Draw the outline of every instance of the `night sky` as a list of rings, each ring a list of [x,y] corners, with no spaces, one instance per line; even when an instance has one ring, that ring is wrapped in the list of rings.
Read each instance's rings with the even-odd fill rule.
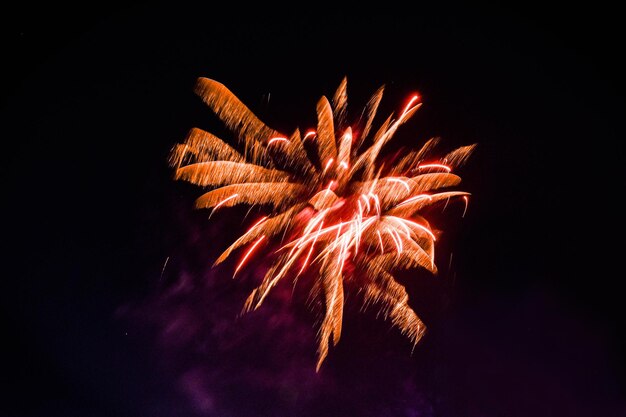
[[[626,416],[626,345],[622,262],[625,117],[623,25],[617,12],[597,2],[585,7],[533,5],[505,8],[416,4],[406,10],[392,3],[352,10],[309,4],[291,9],[246,11],[243,3],[224,7],[178,2],[169,5],[95,3],[81,8],[21,6],[3,15],[1,105],[4,246],[1,300],[3,393],[0,414],[9,417],[55,416],[177,416],[428,417]],[[199,189],[173,181],[167,162],[168,151],[196,126],[221,134],[219,122],[193,92],[194,81],[201,75],[224,83],[268,125],[287,133],[315,125],[315,104],[322,95],[331,96],[345,75],[348,79],[349,114],[357,117],[371,94],[384,83],[383,116],[399,109],[413,92],[419,92],[425,105],[395,137],[402,146],[416,146],[437,135],[446,149],[478,142],[477,150],[459,173],[472,198],[465,218],[450,210],[437,221],[444,233],[439,249],[440,275],[416,273],[401,277],[415,309],[429,328],[417,348],[372,311],[360,314],[357,303],[346,308],[342,340],[315,374],[315,328],[301,292],[279,287],[258,312],[238,316],[254,280],[255,268],[232,281],[233,262],[211,269],[213,260],[241,230],[241,210],[226,211],[208,220],[206,212],[192,210]]]

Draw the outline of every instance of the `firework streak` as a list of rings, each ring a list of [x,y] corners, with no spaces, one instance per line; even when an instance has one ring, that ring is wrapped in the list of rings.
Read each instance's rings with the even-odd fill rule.
[[[268,216],[256,220],[214,263],[219,264],[236,250],[243,249],[233,275],[240,272],[253,257],[270,252],[273,263],[258,286],[245,301],[244,312],[259,308],[272,288],[284,277],[312,276],[311,295],[324,309],[318,333],[318,371],[328,353],[329,343],[337,344],[341,333],[344,298],[344,280],[353,278],[363,296],[364,305],[377,305],[383,315],[415,344],[421,339],[426,327],[409,306],[406,289],[394,279],[393,271],[419,267],[436,274],[435,251],[436,234],[422,214],[427,207],[457,199],[467,206],[468,193],[449,189],[460,184],[460,178],[451,171],[465,162],[476,145],[461,147],[436,160],[430,155],[438,139],[430,139],[420,149],[408,151],[386,166],[380,160],[381,152],[400,126],[412,117],[421,105],[418,96],[413,96],[400,113],[390,115],[377,129],[373,129],[373,122],[383,95],[383,87],[377,90],[367,104],[358,123],[347,125],[347,79],[343,79],[332,100],[322,97],[317,104],[317,127],[302,134],[298,129],[287,137],[264,124],[225,86],[213,80],[200,77],[194,90],[234,134],[235,142],[232,146],[210,133],[194,128],[183,143],[173,147],[170,159],[177,180],[189,181],[208,190],[196,200],[196,208],[218,210],[240,204],[262,206]]]

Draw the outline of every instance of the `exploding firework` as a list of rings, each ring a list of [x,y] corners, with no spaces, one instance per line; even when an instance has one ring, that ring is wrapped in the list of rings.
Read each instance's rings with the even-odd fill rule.
[[[411,118],[422,104],[415,95],[397,115],[392,114],[375,130],[373,124],[385,88],[379,88],[367,103],[359,121],[352,125],[346,123],[347,103],[347,81],[345,77],[330,102],[324,95],[317,103],[317,127],[302,134],[298,128],[288,137],[263,124],[225,85],[210,79],[200,77],[194,90],[234,134],[235,142],[232,146],[209,132],[194,128],[183,143],[172,148],[170,161],[175,170],[175,179],[187,181],[207,189],[196,201],[196,208],[216,210],[241,204],[262,206],[267,215],[258,220],[215,261],[220,264],[235,251],[241,249],[240,259],[234,271],[235,276],[256,254],[271,252],[273,262],[264,277],[245,302],[244,312],[259,308],[272,288],[286,276],[295,280],[304,275],[312,277],[311,296],[322,306],[323,312],[318,332],[317,370],[327,356],[330,343],[337,344],[341,334],[344,300],[344,280],[353,279],[362,293],[364,305],[377,305],[384,316],[415,344],[421,339],[426,327],[409,305],[406,289],[395,280],[393,273],[401,269],[422,268],[436,274],[435,257],[436,233],[421,214],[428,207],[457,198],[467,209],[468,193],[449,189],[460,183],[460,178],[451,171],[465,162],[476,145],[461,147],[435,160],[431,155],[438,139],[430,139],[419,149],[407,151],[392,163],[384,164],[381,152],[402,124]]]

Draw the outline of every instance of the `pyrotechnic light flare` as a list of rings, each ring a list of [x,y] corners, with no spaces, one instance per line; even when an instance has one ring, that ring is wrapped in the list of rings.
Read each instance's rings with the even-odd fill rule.
[[[196,207],[214,210],[239,204],[262,206],[268,214],[256,222],[214,262],[220,264],[235,250],[246,247],[232,277],[263,252],[274,261],[258,286],[245,301],[244,311],[259,308],[271,289],[282,279],[289,276],[295,279],[304,274],[310,277],[311,294],[322,308],[323,314],[318,333],[318,371],[328,353],[329,343],[338,344],[341,332],[344,297],[344,280],[350,279],[360,288],[364,305],[377,304],[384,316],[416,345],[427,329],[408,304],[408,293],[391,275],[397,270],[420,267],[436,274],[434,245],[437,237],[428,221],[420,215],[428,207],[457,198],[463,203],[462,217],[467,209],[468,193],[448,190],[460,183],[460,178],[451,171],[464,163],[475,148],[475,144],[459,148],[438,159],[433,159],[431,153],[437,142],[434,138],[426,142],[421,149],[410,151],[386,167],[381,162],[381,151],[397,131],[420,107],[419,96],[413,96],[395,119],[392,113],[376,131],[372,127],[384,89],[378,89],[366,106],[363,120],[354,125],[347,125],[347,78],[343,79],[331,101],[322,96],[317,105],[317,129],[309,129],[303,137],[298,128],[288,137],[262,123],[225,85],[211,79],[199,78],[194,90],[234,134],[236,142],[232,147],[216,136],[196,128],[192,129],[184,143],[176,145],[171,152],[170,161],[175,170],[175,179],[188,181],[210,190],[197,199]],[[317,154],[310,159],[312,147]]]

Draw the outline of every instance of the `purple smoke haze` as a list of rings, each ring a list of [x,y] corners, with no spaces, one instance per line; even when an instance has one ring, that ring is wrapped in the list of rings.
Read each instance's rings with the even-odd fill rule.
[[[581,327],[578,319],[565,317],[548,296],[539,292],[519,295],[509,300],[483,299],[470,309],[442,308],[425,310],[429,329],[426,338],[415,348],[386,322],[369,311],[360,311],[356,297],[348,294],[342,339],[323,364],[319,374],[315,372],[315,316],[307,306],[303,281],[294,287],[287,281],[276,287],[260,309],[241,315],[241,309],[247,296],[265,269],[262,258],[233,279],[232,272],[237,259],[216,267],[211,267],[215,254],[226,247],[233,220],[225,215],[207,221],[205,214],[183,215],[178,209],[183,241],[170,257],[154,293],[137,304],[120,308],[119,315],[141,333],[149,333],[157,363],[182,397],[181,403],[161,415],[232,416],[374,416],[380,417],[455,416],[582,416],[596,409],[611,417],[616,406],[606,386],[601,385],[610,373],[597,330]],[[433,304],[445,304],[441,288],[408,285],[409,292],[418,302],[434,298]],[[562,375],[573,375],[577,378],[564,379]]]
[[[176,381],[175,385],[188,401],[187,407],[199,416],[371,415],[382,416],[434,416],[429,401],[413,380],[414,368],[410,344],[381,320],[369,314],[367,319],[378,322],[376,327],[362,319],[361,329],[345,329],[341,342],[317,373],[315,369],[316,354],[315,316],[307,306],[307,295],[301,288],[307,285],[301,282],[294,288],[289,281],[277,286],[258,310],[241,315],[242,306],[257,277],[264,273],[262,262],[244,270],[236,279],[232,279],[233,261],[211,268],[212,255],[225,246],[212,237],[224,238],[221,223],[212,219],[208,228],[189,223],[185,245],[169,259],[161,279],[162,284],[152,295],[136,305],[122,307],[118,315],[136,326],[152,329],[159,362]],[[357,303],[346,311],[346,323],[362,314]],[[377,352],[386,337],[395,340],[397,353],[390,344],[385,351]],[[367,341],[369,329],[380,334]],[[399,356],[390,362],[389,356]]]

